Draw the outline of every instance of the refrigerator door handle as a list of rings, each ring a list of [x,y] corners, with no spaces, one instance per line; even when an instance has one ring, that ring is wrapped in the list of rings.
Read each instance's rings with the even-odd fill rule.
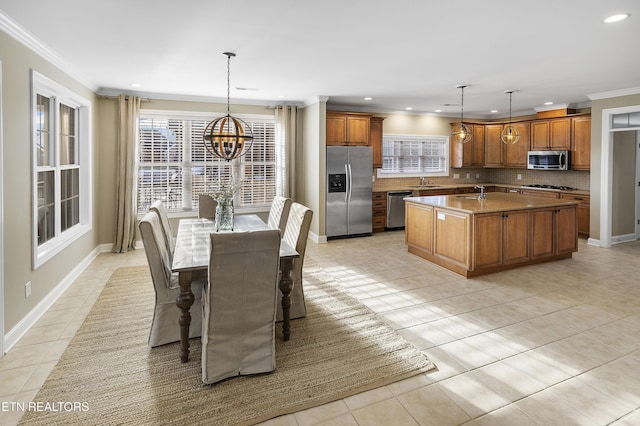
[[[351,202],[352,188],[352,176],[351,165],[349,162],[348,167],[348,179],[349,183],[348,194],[348,201]]]
[[[351,188],[350,175],[350,169],[349,171],[348,166],[345,162],[344,166],[345,170],[345,174],[347,177],[346,181],[347,187],[345,193],[345,203],[348,202]]]

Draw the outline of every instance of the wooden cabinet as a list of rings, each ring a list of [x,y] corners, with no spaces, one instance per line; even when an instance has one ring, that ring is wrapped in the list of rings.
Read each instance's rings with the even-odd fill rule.
[[[580,116],[571,119],[571,170],[590,170],[591,133],[591,116]]]
[[[343,113],[327,112],[326,119],[326,146],[337,145],[347,145],[368,146],[370,137],[370,115],[364,115],[352,113]]]
[[[529,260],[529,211],[510,211],[481,214],[474,215],[474,253],[475,257],[474,262],[475,269],[480,268],[492,267],[514,263],[525,262]]]
[[[503,167],[503,147],[504,145],[501,140],[502,125],[500,124],[485,125],[485,152],[484,167]]]
[[[535,121],[531,122],[531,150],[567,150],[571,149],[571,118],[560,118]]]
[[[530,148],[530,122],[516,122],[511,125],[520,132],[519,140],[514,144],[505,144],[503,149],[504,149],[503,163],[504,167],[519,168],[526,168],[528,160],[528,152]]]
[[[485,126],[476,124],[466,124],[471,128],[473,136],[470,141],[464,144],[451,140],[450,149],[450,159],[451,167],[455,168],[468,167],[482,167],[484,164],[484,150],[485,138],[484,136]],[[459,128],[459,123],[451,123],[451,128],[452,132]]]
[[[551,208],[537,209],[531,211],[531,238],[532,244],[531,259],[537,259],[570,253],[577,251],[577,210],[576,206],[552,207]]]
[[[531,189],[521,189],[520,192],[523,195],[552,198],[559,198],[559,193],[552,191],[539,190]]]
[[[560,198],[574,200],[579,202],[577,209],[578,234],[583,237],[588,238],[590,231],[590,196],[586,195],[579,195],[567,193],[560,193]]]
[[[471,219],[469,214],[455,212],[436,208],[434,222],[433,252],[435,256],[445,259],[449,262],[456,264],[460,267],[470,269],[471,265],[470,259],[471,255]]]
[[[387,195],[386,192],[373,192],[372,197],[372,232],[381,232],[385,230],[386,224]]]
[[[406,225],[413,227],[409,232],[405,232],[405,243],[427,254],[433,254],[433,207],[424,205],[407,204],[406,209]]]
[[[382,168],[382,150],[383,128],[383,123],[384,117],[371,117],[370,122],[370,133],[369,135],[370,145],[372,148],[373,164],[373,168]]]

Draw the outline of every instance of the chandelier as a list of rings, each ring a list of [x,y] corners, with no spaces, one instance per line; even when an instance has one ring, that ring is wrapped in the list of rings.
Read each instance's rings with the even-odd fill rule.
[[[501,139],[503,143],[508,144],[515,144],[519,140],[520,134],[519,130],[511,125],[512,104],[511,106],[512,98],[512,93],[515,91],[513,90],[503,92],[509,94],[510,102],[509,117],[509,121],[508,125],[504,127],[501,133]]]
[[[450,135],[457,141],[464,144],[470,141],[472,137],[472,132],[469,126],[465,125],[463,122],[464,95],[464,88],[468,86],[465,85],[459,85],[455,87],[461,89],[461,114],[460,123],[458,129],[454,129]]]
[[[229,161],[244,155],[251,146],[253,139],[253,135],[251,130],[247,123],[238,118],[231,116],[230,111],[230,61],[231,57],[236,57],[235,53],[229,52],[222,53],[227,56],[227,112],[225,116],[216,119],[208,123],[204,131],[203,136],[204,143],[207,150],[216,157]],[[244,148],[248,142],[248,147]]]

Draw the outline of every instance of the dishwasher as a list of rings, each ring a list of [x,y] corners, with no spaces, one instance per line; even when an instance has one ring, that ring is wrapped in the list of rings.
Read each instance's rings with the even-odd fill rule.
[[[386,228],[405,228],[405,205],[404,198],[414,195],[412,191],[391,191],[387,193],[387,207]]]

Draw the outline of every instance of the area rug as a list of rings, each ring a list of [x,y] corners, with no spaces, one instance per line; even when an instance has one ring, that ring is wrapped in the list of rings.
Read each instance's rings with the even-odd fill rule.
[[[291,321],[291,341],[282,341],[280,323],[276,335],[276,369],[273,373],[233,378],[209,387],[201,383],[201,339],[191,339],[190,361],[180,364],[178,343],[151,349],[146,345],[153,310],[154,296],[149,270],[146,266],[120,268],[113,273],[91,311],[34,400],[34,409],[25,412],[20,425],[87,425],[252,424],[326,403],[401,380],[430,370],[435,366],[419,351],[383,322],[368,308],[348,294],[309,257],[305,261],[304,285],[308,311],[307,317]]]

